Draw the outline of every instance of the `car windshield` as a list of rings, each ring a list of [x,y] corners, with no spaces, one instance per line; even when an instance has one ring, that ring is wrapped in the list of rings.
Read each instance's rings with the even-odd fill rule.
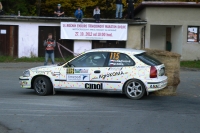
[[[150,56],[145,53],[140,54],[134,56],[137,58],[144,63],[150,66],[155,66],[163,64],[162,63],[156,59]]]

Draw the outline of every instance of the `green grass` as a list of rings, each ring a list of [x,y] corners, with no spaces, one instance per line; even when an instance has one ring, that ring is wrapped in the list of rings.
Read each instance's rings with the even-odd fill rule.
[[[181,67],[194,68],[200,68],[200,60],[198,61],[181,61],[180,65]]]
[[[27,58],[29,57],[16,58],[8,56],[0,56],[0,62],[44,62],[44,57],[35,57]],[[63,62],[65,61],[61,58],[55,58],[55,62]],[[65,57],[66,62],[67,61],[73,58],[72,56],[68,56],[70,57]]]

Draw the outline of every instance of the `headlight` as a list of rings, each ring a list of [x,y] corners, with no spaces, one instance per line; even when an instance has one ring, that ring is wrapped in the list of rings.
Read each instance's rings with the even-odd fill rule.
[[[31,71],[27,70],[23,72],[23,77],[29,77],[30,76],[30,72]]]

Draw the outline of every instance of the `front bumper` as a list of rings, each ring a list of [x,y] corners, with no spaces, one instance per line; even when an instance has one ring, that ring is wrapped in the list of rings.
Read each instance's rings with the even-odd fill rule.
[[[157,78],[154,80],[149,81],[146,83],[147,91],[150,92],[157,91],[162,89],[166,87],[167,85],[167,77],[165,76],[161,77],[163,78],[158,78],[157,80]]]
[[[22,88],[31,88],[31,78],[30,77],[26,77],[20,76],[19,79],[19,83]]]

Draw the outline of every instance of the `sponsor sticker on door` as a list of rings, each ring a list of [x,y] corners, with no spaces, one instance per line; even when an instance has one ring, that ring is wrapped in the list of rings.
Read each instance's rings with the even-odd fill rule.
[[[67,75],[67,81],[89,81],[90,80],[90,76],[88,75]]]
[[[98,84],[94,84],[86,83],[85,86],[86,89],[91,89],[102,90],[103,88],[103,84],[102,83]]]
[[[81,73],[79,74],[84,73],[88,73],[88,69],[75,69],[75,72],[76,74]]]

